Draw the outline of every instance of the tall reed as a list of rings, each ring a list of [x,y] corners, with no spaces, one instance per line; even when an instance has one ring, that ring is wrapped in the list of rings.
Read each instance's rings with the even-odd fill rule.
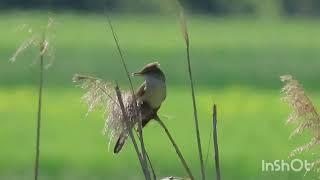
[[[20,55],[22,52],[31,47],[35,47],[38,48],[39,52],[38,57],[39,55],[39,72],[38,95],[38,105],[37,109],[36,130],[36,143],[35,150],[34,173],[34,180],[38,180],[39,178],[40,157],[40,153],[41,131],[42,116],[43,102],[43,89],[44,83],[45,57],[48,53],[50,47],[48,37],[49,31],[52,26],[53,22],[54,21],[50,18],[48,21],[47,25],[42,29],[42,32],[36,32],[30,35],[30,37],[22,43],[13,55],[10,60],[11,62],[15,62],[18,55]],[[32,32],[32,30],[29,26],[27,31]]]
[[[194,115],[194,119],[196,134],[198,148],[198,152],[200,164],[201,175],[201,179],[204,180],[205,180],[205,170],[203,158],[203,154],[202,149],[200,132],[199,125],[198,114],[197,109],[195,92],[194,87],[194,83],[192,73],[191,63],[190,52],[190,42],[187,25],[186,20],[184,15],[183,10],[180,4],[178,4],[179,20],[181,26],[181,30],[185,41],[186,49],[188,72],[190,84],[191,93],[192,99],[193,111]]]
[[[38,105],[37,120],[37,124],[36,143],[36,153],[34,173],[34,179],[36,180],[38,179],[39,169],[40,150],[40,143],[41,133],[40,135],[41,127],[42,109],[42,94],[43,88],[44,70],[44,53],[42,53],[44,50],[45,35],[44,34],[40,47],[40,56],[39,79],[39,84],[38,89],[39,87],[38,96]]]

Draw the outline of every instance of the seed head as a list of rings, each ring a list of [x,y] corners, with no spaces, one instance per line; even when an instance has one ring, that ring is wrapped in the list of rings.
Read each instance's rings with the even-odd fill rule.
[[[301,84],[290,75],[280,76],[281,81],[285,83],[283,88],[281,92],[283,101],[289,104],[292,109],[292,111],[288,118],[287,123],[294,123],[298,125],[293,131],[290,136],[291,139],[294,135],[298,135],[306,131],[312,134],[311,140],[304,145],[297,148],[290,153],[290,157],[294,156],[298,154],[302,153],[314,148],[320,144],[320,118],[315,107],[310,99],[306,94]],[[313,163],[313,168],[320,163],[320,159],[316,159]]]
[[[101,79],[90,76],[76,74],[73,78],[74,82],[78,83],[81,88],[86,90],[85,94],[81,98],[88,106],[88,113],[96,109],[101,109],[103,112],[103,116],[105,120],[105,124],[103,129],[103,133],[110,136],[110,141],[119,136],[121,132],[125,132],[130,130],[137,122],[138,118],[138,112],[135,107],[133,103],[135,103],[134,99],[131,92],[127,91],[121,91],[123,102],[128,119],[123,118],[122,110],[121,109],[112,84]]]

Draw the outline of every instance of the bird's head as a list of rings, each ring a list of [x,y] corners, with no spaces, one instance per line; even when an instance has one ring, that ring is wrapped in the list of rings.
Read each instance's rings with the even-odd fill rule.
[[[150,63],[146,65],[139,71],[132,74],[134,76],[141,76],[146,77],[150,76],[156,78],[163,79],[165,78],[164,74],[161,70],[160,68],[160,64],[157,62],[152,62],[154,63]]]

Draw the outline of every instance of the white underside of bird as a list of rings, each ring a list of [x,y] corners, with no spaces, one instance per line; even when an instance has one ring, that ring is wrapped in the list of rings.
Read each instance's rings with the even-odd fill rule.
[[[162,102],[165,100],[166,96],[166,85],[164,81],[155,77],[146,76],[145,78],[144,87],[144,92],[142,96],[140,97],[139,98],[140,101],[147,102],[151,107],[155,109],[160,107]]]

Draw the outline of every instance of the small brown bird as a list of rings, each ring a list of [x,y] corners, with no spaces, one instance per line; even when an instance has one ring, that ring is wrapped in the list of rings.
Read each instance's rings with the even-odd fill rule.
[[[142,76],[145,80],[139,88],[135,94],[138,103],[138,107],[141,114],[142,120],[142,127],[145,127],[148,122],[156,117],[162,103],[166,97],[166,81],[164,73],[160,70],[160,64],[156,62],[145,65],[143,69],[138,72],[134,73],[133,72],[133,76]],[[126,132],[122,132],[119,137],[114,148],[114,153],[119,153],[122,148],[128,136]]]

